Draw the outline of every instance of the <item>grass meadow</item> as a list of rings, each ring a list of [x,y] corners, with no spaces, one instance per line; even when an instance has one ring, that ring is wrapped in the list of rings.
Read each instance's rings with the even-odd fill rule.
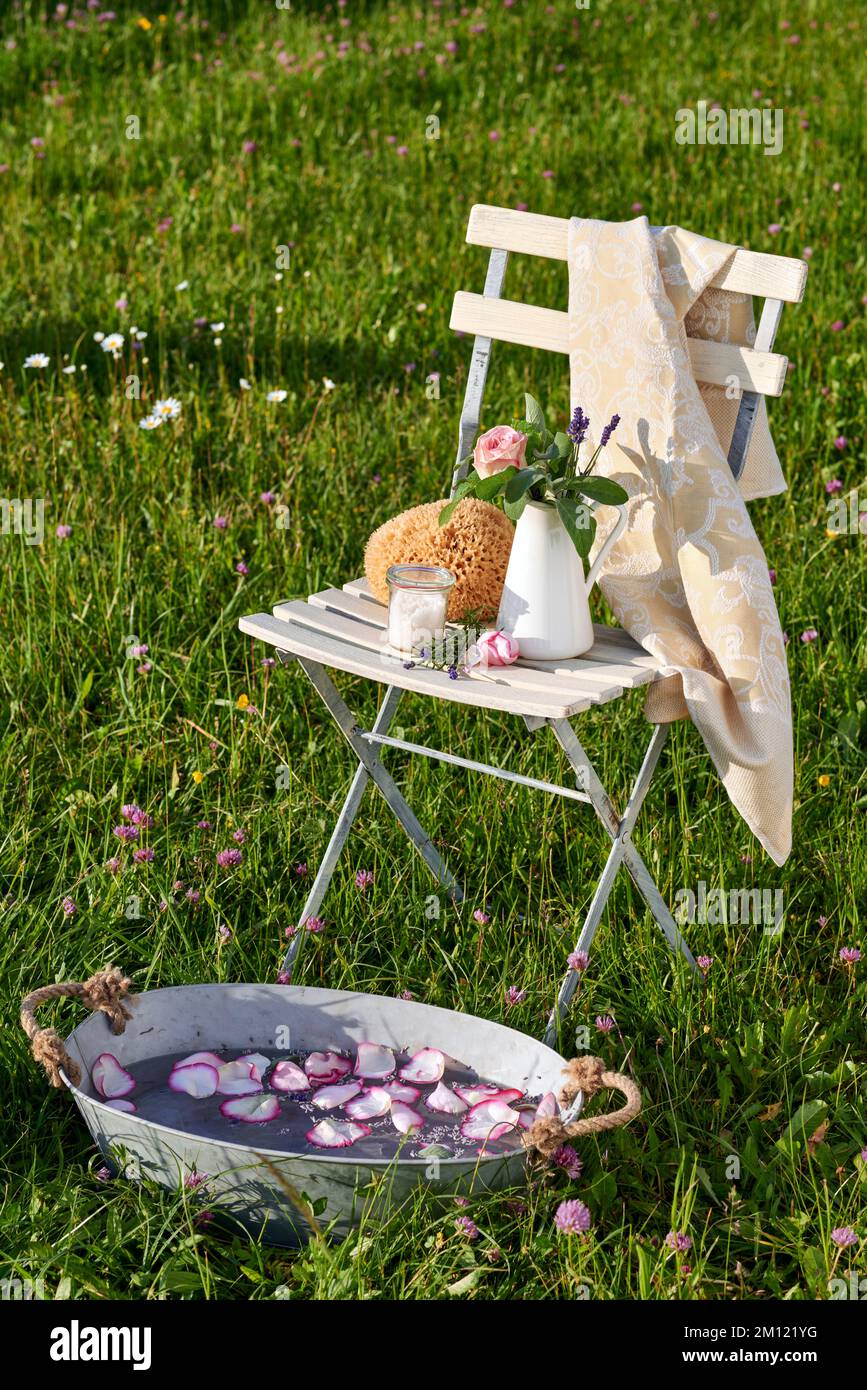
[[[864,9],[849,0],[731,0],[724,6],[610,0],[497,3],[204,4],[53,6],[20,0],[1,15],[0,493],[44,502],[44,536],[0,535],[0,974],[3,995],[0,1256],[3,1276],[42,1281],[46,1298],[825,1300],[841,1279],[866,1276],[865,962],[846,965],[839,950],[863,947],[867,882],[864,535],[828,533],[828,496],[867,496],[865,473]],[[444,1212],[423,1199],[335,1248],[319,1242],[296,1254],[221,1236],[202,1216],[202,1196],[108,1180],[70,1098],[45,1086],[17,1024],[18,999],[35,986],[120,964],[140,989],[213,980],[272,980],[354,767],[300,671],[262,666],[266,651],[238,633],[238,617],[359,575],[366,536],[394,512],[447,493],[471,344],[447,329],[453,291],[482,288],[486,252],[464,245],[467,214],[476,201],[624,221],[637,211],[749,247],[810,259],[806,300],[785,312],[778,345],[793,367],[770,417],[790,491],[752,506],[789,640],[797,764],[793,854],[777,870],[733,811],[693,728],[676,727],[638,824],[637,841],[668,900],[685,888],[782,890],[786,920],[777,936],[752,923],[693,923],[692,949],[713,959],[702,987],[675,962],[625,876],[618,879],[565,1033],[587,1026],[594,1051],[641,1083],[646,1109],[630,1127],[580,1146],[580,1178],[556,1169],[529,1188]],[[394,753],[388,766],[466,886],[466,905],[430,914],[433,885],[372,789],[322,910],[326,930],[306,940],[296,981],[415,998],[540,1033],[607,851],[590,809]],[[567,775],[559,749],[514,721],[405,697],[397,721],[409,738],[559,782]],[[676,144],[675,111],[701,101],[784,110],[784,149]],[[578,731],[608,788],[624,797],[648,737],[639,692],[580,719]],[[483,424],[508,419],[527,388],[564,416],[569,404],[565,361],[504,345],[496,348]],[[512,258],[509,296],[565,307],[566,268]],[[153,816],[142,863],[111,833],[130,800]],[[593,1215],[587,1237],[560,1235],[552,1221],[559,1202],[575,1196]],[[376,691],[339,677],[352,708],[370,717]],[[155,430],[140,428],[155,401],[172,397],[182,408]],[[221,870],[215,856],[241,831],[242,864]],[[82,1016],[64,1003],[52,1018],[65,1032]]]

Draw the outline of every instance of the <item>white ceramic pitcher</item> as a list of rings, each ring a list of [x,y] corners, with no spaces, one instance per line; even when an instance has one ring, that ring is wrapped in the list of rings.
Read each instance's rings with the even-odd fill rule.
[[[617,507],[620,515],[585,578],[583,563],[554,505],[530,501],[525,507],[517,523],[496,625],[516,637],[522,657],[539,660],[567,659],[579,656],[593,645],[594,637],[588,597],[608,552],[627,524],[624,506]]]

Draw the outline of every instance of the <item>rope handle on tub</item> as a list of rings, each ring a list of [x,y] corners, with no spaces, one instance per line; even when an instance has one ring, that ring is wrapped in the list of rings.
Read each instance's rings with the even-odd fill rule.
[[[64,1084],[60,1074],[61,1068],[73,1084],[78,1085],[81,1076],[80,1068],[70,1057],[61,1038],[53,1028],[39,1027],[34,1011],[41,1005],[57,998],[70,997],[78,998],[92,1012],[100,1011],[106,1014],[116,1035],[123,1033],[127,1021],[133,1016],[122,1000],[132,984],[117,967],[110,967],[98,972],[85,982],[68,981],[45,986],[32,991],[22,1001],[20,1015],[21,1025],[31,1042],[31,1050],[34,1060],[42,1065],[52,1086],[60,1087]]]
[[[523,1134],[523,1142],[532,1155],[543,1160],[549,1160],[560,1146],[569,1139],[576,1139],[603,1132],[625,1125],[639,1114],[642,1106],[641,1092],[632,1079],[620,1073],[606,1071],[600,1057],[585,1056],[570,1060],[564,1070],[566,1080],[560,1092],[559,1101],[561,1107],[569,1107],[580,1091],[588,1101],[597,1091],[605,1089],[620,1091],[626,1098],[627,1104],[619,1110],[589,1117],[580,1117],[565,1125],[559,1117],[543,1117],[536,1120],[530,1129]]]

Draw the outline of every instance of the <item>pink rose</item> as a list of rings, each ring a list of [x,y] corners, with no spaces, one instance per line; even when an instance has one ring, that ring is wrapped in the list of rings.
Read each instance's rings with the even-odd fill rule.
[[[519,468],[524,466],[527,437],[522,433],[507,426],[497,426],[480,436],[474,449],[473,458],[476,471],[483,479],[489,477],[512,465]]]
[[[481,634],[471,652],[471,664],[479,664],[483,666],[500,667],[514,663],[519,655],[518,642],[509,634],[502,630],[489,630]]]

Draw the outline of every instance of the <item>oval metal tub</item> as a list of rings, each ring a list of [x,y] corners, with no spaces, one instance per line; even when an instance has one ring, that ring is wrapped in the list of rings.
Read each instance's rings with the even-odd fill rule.
[[[319,1220],[342,1240],[367,1210],[371,1220],[381,1219],[421,1187],[440,1197],[518,1185],[525,1179],[524,1153],[493,1157],[364,1159],[341,1153],[288,1153],[268,1148],[267,1125],[246,1143],[208,1139],[110,1108],[98,1097],[90,1079],[92,1065],[101,1052],[112,1052],[127,1069],[146,1059],[199,1050],[255,1051],[291,1038],[291,1048],[352,1050],[360,1041],[373,1040],[410,1053],[429,1045],[446,1051],[484,1077],[537,1096],[560,1088],[565,1060],[545,1044],[505,1026],[433,1006],[379,996],[304,987],[230,983],[172,987],[129,996],[132,1018],[121,1035],[115,1035],[103,1013],[92,1013],[66,1040],[67,1051],[81,1065],[82,1081],[77,1087],[63,1076],[96,1143],[130,1177],[149,1178],[175,1191],[189,1174],[207,1175],[207,1205],[218,1216],[275,1245],[305,1244],[311,1232],[298,1196],[326,1203]]]

